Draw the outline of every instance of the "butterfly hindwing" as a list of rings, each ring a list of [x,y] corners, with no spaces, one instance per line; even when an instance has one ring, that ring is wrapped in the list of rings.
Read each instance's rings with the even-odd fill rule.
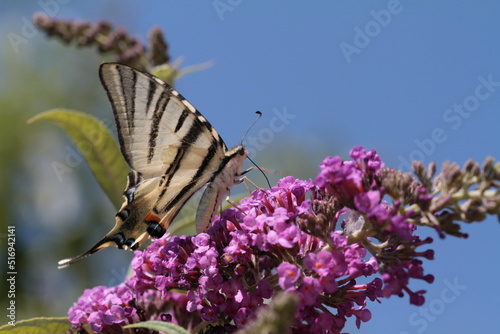
[[[125,159],[131,168],[128,178],[128,183],[124,193],[125,202],[117,214],[114,228],[90,250],[76,257],[60,261],[59,268],[65,267],[99,250],[115,244],[120,248],[135,249],[141,241],[151,236],[160,238],[188,199],[199,189],[208,184],[200,202],[196,217],[197,233],[202,232],[208,227],[222,199],[233,185],[239,182],[242,165],[248,151],[241,145],[229,150],[213,127],[182,95],[156,77],[125,65],[114,63],[101,64],[99,75],[112,106],[116,124],[120,148]]]

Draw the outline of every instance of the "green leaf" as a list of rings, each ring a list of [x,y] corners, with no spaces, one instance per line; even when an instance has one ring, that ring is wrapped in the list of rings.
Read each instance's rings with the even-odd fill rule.
[[[179,71],[178,66],[174,64],[173,66],[168,64],[164,64],[162,65],[158,65],[156,66],[151,70],[151,74],[173,87],[174,86],[174,82],[177,76]]]
[[[204,63],[186,67],[180,70],[180,64],[182,63],[182,59],[178,59],[172,64],[164,64],[156,66],[151,69],[151,74],[159,78],[174,88],[174,81],[175,81],[188,74],[189,74],[204,70],[213,66],[214,62],[210,61]]]
[[[0,333],[17,334],[52,334],[50,333],[59,334],[63,334],[69,331],[71,325],[67,318],[63,317],[57,318],[47,318],[41,317],[39,318],[34,318],[26,320],[15,322],[15,326],[8,324],[0,327]]]
[[[177,80],[186,75],[189,74],[205,70],[213,66],[215,62],[213,61],[207,61],[207,62],[190,66],[188,66],[184,68],[179,70],[176,75],[175,80]]]
[[[66,109],[53,109],[35,116],[28,120],[28,125],[40,121],[50,121],[54,122],[64,129],[83,155],[90,169],[101,187],[118,210],[123,202],[122,193],[126,185],[126,178],[129,168],[124,159],[112,135],[102,122],[90,115],[82,112]]]
[[[157,331],[160,331],[169,334],[191,334],[188,331],[181,327],[172,323],[165,322],[159,321],[146,321],[144,322],[138,323],[130,325],[124,326],[124,328],[145,328]]]

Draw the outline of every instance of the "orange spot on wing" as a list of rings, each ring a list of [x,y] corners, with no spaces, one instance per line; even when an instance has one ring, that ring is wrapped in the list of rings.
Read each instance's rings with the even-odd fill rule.
[[[160,217],[159,217],[153,213],[151,212],[149,212],[145,218],[145,221],[149,222],[150,221],[154,221],[158,223],[161,221]]]

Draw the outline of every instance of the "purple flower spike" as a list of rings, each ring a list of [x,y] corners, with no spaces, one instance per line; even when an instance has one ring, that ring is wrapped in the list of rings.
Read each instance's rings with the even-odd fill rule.
[[[257,189],[248,197],[241,200],[238,207],[224,210],[207,231],[195,236],[165,236],[155,240],[143,251],[136,251],[132,264],[134,273],[128,281],[114,288],[97,287],[86,291],[69,311],[69,319],[76,330],[88,324],[92,330],[111,333],[122,325],[151,319],[172,322],[187,328],[202,328],[207,322],[220,324],[224,331],[230,333],[249,324],[277,292],[287,291],[296,295],[299,301],[294,322],[290,325],[291,333],[341,333],[348,317],[354,317],[358,326],[372,317],[366,303],[394,295],[408,295],[412,304],[422,305],[425,291],[414,292],[408,288],[411,281],[417,279],[431,283],[434,277],[424,273],[421,258],[430,259],[434,256],[432,250],[421,251],[416,248],[431,243],[432,239],[421,240],[414,235],[415,227],[411,222],[419,210],[404,210],[404,200],[389,202],[387,188],[382,186],[383,163],[374,150],[367,151],[362,147],[355,147],[351,152],[352,161],[345,161],[338,157],[327,158],[320,164],[321,170],[314,181],[302,181],[290,176],[282,179],[272,189]],[[428,206],[432,198],[422,196],[432,193],[424,189],[414,197]]]
[[[89,324],[92,330],[97,333],[102,331],[114,324],[127,324],[129,319],[137,319],[137,310],[131,306],[132,298],[132,294],[130,289],[126,284],[122,284],[116,287],[109,288],[102,286],[98,286],[92,289],[85,290],[83,295],[78,300],[70,309],[68,318],[74,329],[80,328],[84,324]]]

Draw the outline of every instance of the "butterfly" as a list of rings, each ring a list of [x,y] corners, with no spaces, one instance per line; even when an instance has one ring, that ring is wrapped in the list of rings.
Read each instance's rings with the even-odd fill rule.
[[[116,221],[114,228],[86,252],[75,257],[59,261],[58,268],[63,268],[109,246],[133,250],[137,248],[141,242],[150,237],[160,238],[188,199],[196,192],[206,185],[198,207],[195,220],[197,234],[205,231],[209,226],[217,209],[233,185],[241,182],[241,176],[249,170],[242,171],[242,167],[247,154],[246,148],[242,144],[229,149],[216,131],[198,110],[172,87],[152,75],[122,64],[114,63],[103,63],[99,69],[100,79],[112,106],[121,152],[131,169],[127,178],[127,185],[123,194],[125,201],[115,217]]]

